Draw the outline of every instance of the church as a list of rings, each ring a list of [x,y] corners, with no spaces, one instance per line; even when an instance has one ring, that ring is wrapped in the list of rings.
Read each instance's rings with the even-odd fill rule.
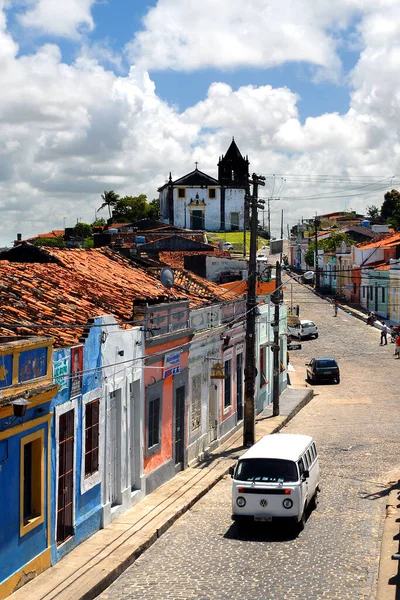
[[[167,224],[194,230],[221,231],[240,231],[244,229],[245,209],[245,196],[249,183],[249,164],[248,157],[243,157],[233,138],[225,156],[220,157],[218,164],[218,180],[199,170],[196,163],[195,170],[176,180],[172,180],[171,172],[167,182],[158,189],[160,201],[160,220]]]

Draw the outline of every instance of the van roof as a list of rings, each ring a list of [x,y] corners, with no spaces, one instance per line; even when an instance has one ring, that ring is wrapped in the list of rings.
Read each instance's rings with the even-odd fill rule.
[[[240,460],[249,458],[275,458],[291,460],[297,460],[301,455],[306,447],[310,445],[313,440],[310,436],[299,434],[277,434],[266,435],[262,438],[241,456]]]

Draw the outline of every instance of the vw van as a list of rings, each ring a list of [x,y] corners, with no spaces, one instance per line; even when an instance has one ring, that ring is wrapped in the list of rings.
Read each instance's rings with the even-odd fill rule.
[[[289,520],[303,529],[306,519],[306,508],[316,508],[319,488],[319,469],[316,445],[312,437],[305,435],[279,433],[265,436],[244,453],[230,471],[233,480],[232,491],[232,519],[238,521],[249,520],[263,522],[269,522],[280,519]]]

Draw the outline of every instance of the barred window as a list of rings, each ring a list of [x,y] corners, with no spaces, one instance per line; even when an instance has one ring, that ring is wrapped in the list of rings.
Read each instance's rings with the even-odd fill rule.
[[[201,374],[192,377],[191,402],[191,431],[198,429],[201,425]]]

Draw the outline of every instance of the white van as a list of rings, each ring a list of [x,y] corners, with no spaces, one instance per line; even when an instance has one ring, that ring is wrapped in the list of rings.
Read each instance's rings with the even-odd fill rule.
[[[256,521],[269,522],[276,519],[289,519],[298,524],[299,528],[303,529],[306,519],[306,507],[316,508],[319,488],[319,467],[316,446],[312,437],[305,435],[279,433],[265,436],[244,453],[230,472],[233,478],[232,501],[232,519],[238,521],[249,519]]]

